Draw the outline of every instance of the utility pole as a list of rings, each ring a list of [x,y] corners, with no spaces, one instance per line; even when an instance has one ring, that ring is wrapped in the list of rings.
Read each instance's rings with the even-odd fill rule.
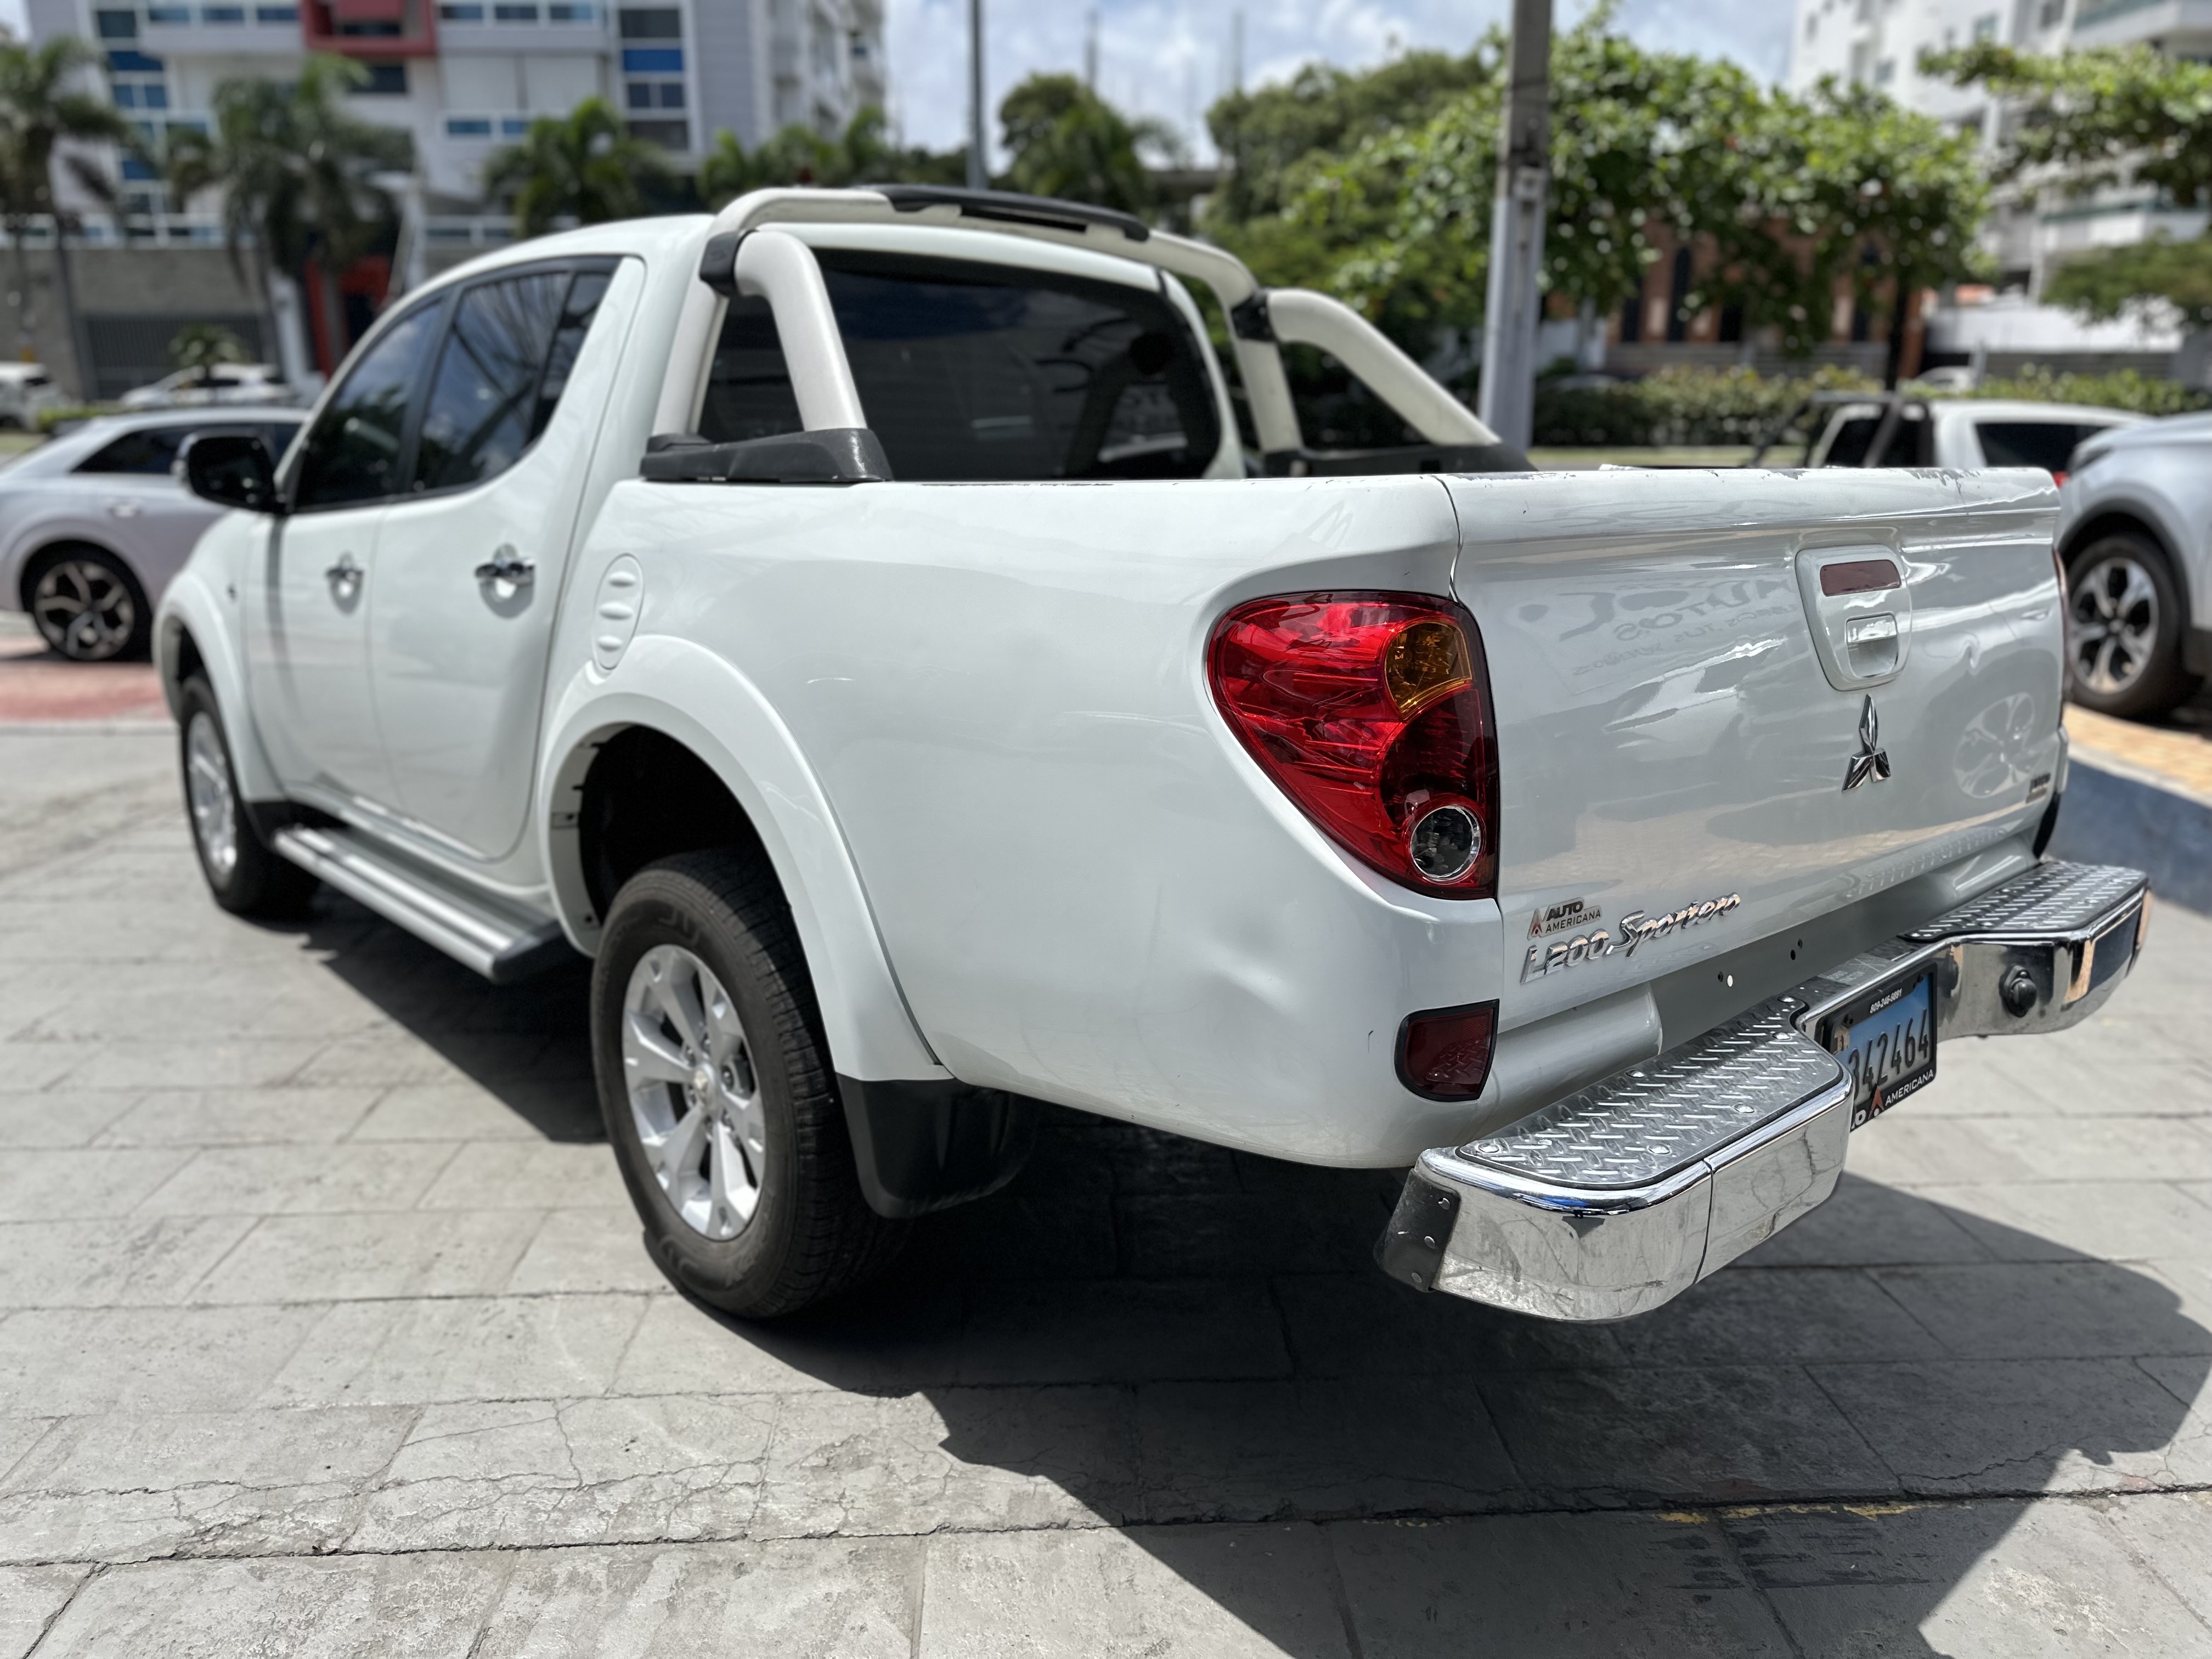
[[[966,173],[969,188],[984,190],[988,185],[985,137],[986,126],[983,13],[983,0],[969,0],[969,20],[971,34],[969,135]]]
[[[1492,223],[1479,416],[1506,444],[1526,449],[1533,431],[1533,398],[1548,190],[1549,88],[1548,85],[1553,0],[1514,0],[1509,93],[1502,133]]]
[[[1086,88],[1095,94],[1097,87],[1099,48],[1098,33],[1098,13],[1095,6],[1087,12],[1085,53],[1085,84]]]
[[[1241,7],[1232,13],[1230,57],[1230,90],[1234,94],[1242,92],[1244,64],[1244,34],[1245,15]]]

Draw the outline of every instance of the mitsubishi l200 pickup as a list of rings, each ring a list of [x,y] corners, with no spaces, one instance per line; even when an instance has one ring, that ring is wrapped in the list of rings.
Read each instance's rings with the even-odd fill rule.
[[[392,303],[278,460],[251,435],[199,438],[183,461],[193,489],[229,506],[162,602],[156,635],[201,866],[222,908],[282,914],[326,883],[496,981],[576,951],[594,957],[589,1015],[605,1126],[651,1247],[676,1282],[741,1316],[785,1314],[849,1285],[888,1258],[909,1218],[994,1190],[1020,1168],[1042,1101],[1291,1161],[1409,1172],[1376,1256],[1398,1282],[1558,1320],[1613,1320],[1658,1306],[1826,1199],[1856,1125],[1911,1101],[1961,1037],[2056,1031],[2097,1010],[2134,963],[2148,910],[2141,874],[2045,859],[2065,781],[2063,607],[2051,478],[2039,470],[1537,473],[1358,316],[1319,294],[1264,289],[1226,253],[1106,210],[990,193],[894,186],[755,192],[715,215],[580,228],[486,256]],[[1352,453],[1306,444],[1283,368],[1287,344],[1326,350],[1405,423],[1402,448]]]

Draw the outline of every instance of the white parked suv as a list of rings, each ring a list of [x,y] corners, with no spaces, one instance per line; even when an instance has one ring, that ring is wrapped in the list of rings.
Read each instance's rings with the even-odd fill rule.
[[[1959,1036],[2055,1030],[2097,1009],[2134,963],[2148,907],[2140,873],[2043,860],[2065,776],[2054,491],[2045,473],[1535,473],[1356,315],[1317,294],[1262,290],[1234,258],[1109,211],[994,193],[894,186],[750,194],[714,216],[595,227],[503,250],[405,297],[361,343],[281,467],[251,438],[203,437],[185,452],[193,487],[241,509],[211,531],[161,606],[158,638],[202,868],[224,908],[281,912],[323,880],[497,980],[574,950],[594,956],[591,1021],[607,1131],[653,1251],[677,1283],[743,1315],[793,1310],[884,1261],[908,1218],[994,1189],[1019,1169],[1041,1100],[1312,1164],[1410,1170],[1378,1255],[1397,1280],[1562,1320],[1618,1318],[1661,1304],[1827,1198],[1854,1127],[1922,1089]],[[1318,453],[1304,444],[1279,355],[1285,342],[1325,348],[1421,438],[1393,453]],[[1193,285],[1218,304],[1252,428],[1249,451]]]
[[[2123,717],[2159,715],[2195,695],[2212,670],[2212,413],[2168,418],[2102,434],[2081,446],[2063,490],[2059,545],[2069,574],[2070,694],[2079,703]]]
[[[40,363],[0,362],[0,428],[27,429],[34,426],[40,413],[62,405],[64,399],[47,371]]]

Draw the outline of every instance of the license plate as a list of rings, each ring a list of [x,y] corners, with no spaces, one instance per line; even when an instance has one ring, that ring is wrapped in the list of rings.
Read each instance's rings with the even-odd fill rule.
[[[1924,970],[1911,979],[1876,988],[1821,1022],[1819,1038],[1839,1060],[1852,1085],[1851,1127],[1857,1128],[1925,1086],[1936,1075],[1936,1025],[1932,971]]]

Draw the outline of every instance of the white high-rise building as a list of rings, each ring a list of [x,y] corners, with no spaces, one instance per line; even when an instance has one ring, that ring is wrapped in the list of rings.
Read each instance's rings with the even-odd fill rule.
[[[337,52],[364,65],[369,78],[350,100],[357,114],[411,131],[424,184],[433,195],[464,203],[477,197],[483,162],[495,149],[520,137],[533,118],[564,114],[587,96],[604,96],[622,111],[635,132],[665,147],[680,167],[694,162],[726,128],[750,147],[792,122],[832,132],[884,94],[882,0],[659,0],[649,4],[587,0],[27,0],[32,40],[76,34],[100,49],[114,102],[149,131],[207,122],[216,86],[244,76],[295,76],[309,52]],[[130,167],[150,199],[155,189],[143,167]]]

